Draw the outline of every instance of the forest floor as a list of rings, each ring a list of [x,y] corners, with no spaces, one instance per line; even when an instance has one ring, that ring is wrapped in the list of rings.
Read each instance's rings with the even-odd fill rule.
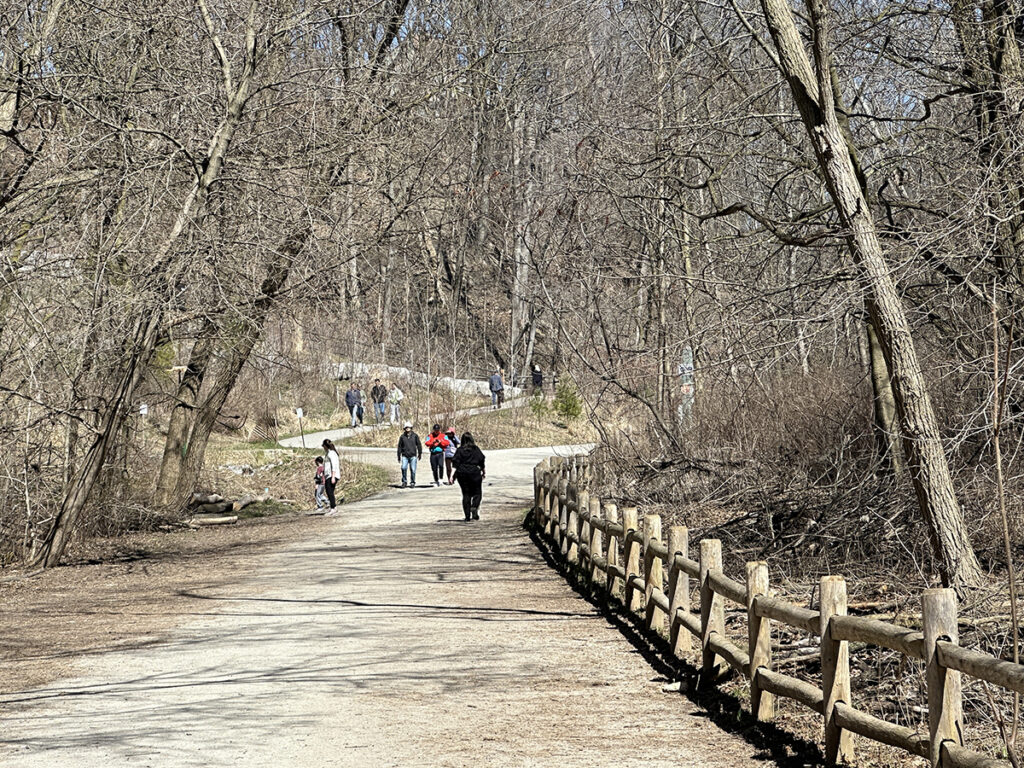
[[[520,524],[532,496],[531,467],[550,450],[492,451],[481,522],[463,523],[457,488],[393,489],[351,506],[339,518],[269,518],[250,527],[250,539],[232,539],[239,529],[199,532],[192,549],[167,559],[155,551],[134,559],[58,569],[28,582],[5,583],[9,628],[38,624],[31,639],[19,628],[17,655],[35,656],[36,667],[3,682],[0,764],[15,766],[207,765],[382,766],[763,766],[786,754],[785,746],[759,744],[720,727],[724,721],[671,690],[641,643],[628,642],[608,617],[555,576]],[[368,460],[390,461],[389,451],[366,451]],[[79,638],[58,636],[78,623]]]

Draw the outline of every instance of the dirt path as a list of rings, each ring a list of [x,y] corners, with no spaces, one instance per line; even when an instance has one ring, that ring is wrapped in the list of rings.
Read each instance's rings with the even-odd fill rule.
[[[5,716],[0,726],[0,764],[7,766],[227,766],[231,765],[356,766],[728,766],[764,765],[751,745],[715,727],[682,696],[661,693],[662,682],[623,636],[550,570],[519,525],[531,495],[530,471],[544,450],[493,452],[480,523],[462,523],[457,489],[395,490],[346,508],[346,515],[317,528],[320,538],[287,545],[266,558],[261,571],[242,591],[209,587],[191,591],[194,618],[157,644],[95,656],[81,662],[79,677],[0,699]]]
[[[327,430],[307,433],[303,435],[282,438],[277,442],[282,447],[295,449],[304,447],[313,448],[320,448],[324,439],[340,441],[358,434],[371,431],[392,425],[388,419],[377,424],[372,419],[368,412],[366,421],[363,426],[338,428]],[[438,414],[426,421],[427,425],[432,418],[447,423],[467,417],[490,412],[493,408],[489,405],[459,410],[448,414]],[[526,397],[507,400],[503,408],[515,408],[524,406],[529,402]],[[352,450],[346,447],[346,451]]]

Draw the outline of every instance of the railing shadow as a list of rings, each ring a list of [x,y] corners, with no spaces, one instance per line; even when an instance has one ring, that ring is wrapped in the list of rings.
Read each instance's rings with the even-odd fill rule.
[[[774,761],[781,768],[802,768],[825,765],[824,758],[818,744],[801,738],[771,723],[760,722],[745,708],[737,697],[714,688],[705,690],[698,688],[699,670],[688,662],[675,656],[669,644],[664,638],[645,627],[642,618],[579,577],[577,570],[563,560],[551,541],[539,533],[529,514],[523,524],[547,565],[565,579],[577,595],[588,602],[631,644],[650,667],[667,681],[681,682],[680,694],[706,713],[711,722],[724,731],[738,735],[761,752],[756,758]]]

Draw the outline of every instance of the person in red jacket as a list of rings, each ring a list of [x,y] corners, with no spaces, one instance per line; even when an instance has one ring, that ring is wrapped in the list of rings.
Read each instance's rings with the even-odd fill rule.
[[[431,432],[425,441],[425,445],[428,449],[430,454],[430,462],[435,486],[440,486],[441,480],[444,476],[444,460],[445,450],[449,445],[449,441],[441,431],[441,424],[434,424]]]

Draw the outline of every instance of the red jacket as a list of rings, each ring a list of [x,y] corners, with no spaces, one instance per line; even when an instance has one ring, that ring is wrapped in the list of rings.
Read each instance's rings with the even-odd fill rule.
[[[425,442],[426,447],[432,452],[443,451],[449,444],[449,440],[442,434],[436,434],[431,433],[428,437]]]

